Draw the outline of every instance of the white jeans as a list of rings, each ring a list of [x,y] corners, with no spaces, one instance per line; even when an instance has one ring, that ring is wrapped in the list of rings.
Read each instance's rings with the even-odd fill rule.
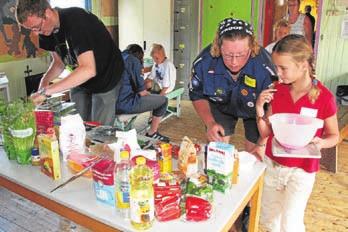
[[[260,222],[262,226],[266,231],[275,232],[305,232],[304,217],[305,209],[315,181],[316,173],[309,173],[299,168],[291,168],[273,164],[272,160],[265,156],[265,162],[267,166],[264,180],[264,184],[262,198]]]

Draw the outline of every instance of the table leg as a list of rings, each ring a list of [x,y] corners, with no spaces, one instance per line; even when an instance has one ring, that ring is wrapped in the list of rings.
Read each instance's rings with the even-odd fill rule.
[[[264,175],[262,175],[259,179],[257,184],[257,188],[253,195],[252,195],[250,203],[251,204],[249,221],[248,232],[257,232],[258,230],[260,214],[261,206],[261,199],[263,187],[263,179]]]

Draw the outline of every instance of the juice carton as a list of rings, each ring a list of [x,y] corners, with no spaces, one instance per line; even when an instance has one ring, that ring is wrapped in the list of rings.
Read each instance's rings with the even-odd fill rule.
[[[41,171],[48,176],[56,180],[61,178],[60,162],[59,153],[59,148],[58,141],[55,136],[48,135],[44,134],[39,134],[38,137],[39,151],[40,155]]]
[[[207,172],[209,179],[209,183],[213,185],[213,189],[221,192],[225,192],[225,190],[231,187],[231,182],[234,164],[234,156],[235,148],[233,145],[219,142],[210,142],[207,149]]]

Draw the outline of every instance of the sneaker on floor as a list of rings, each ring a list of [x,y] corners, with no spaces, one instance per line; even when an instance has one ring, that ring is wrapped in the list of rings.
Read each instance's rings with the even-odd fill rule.
[[[163,142],[168,142],[170,141],[169,137],[162,135],[158,132],[156,132],[151,135],[147,133],[146,134],[147,137],[154,139],[159,140]]]

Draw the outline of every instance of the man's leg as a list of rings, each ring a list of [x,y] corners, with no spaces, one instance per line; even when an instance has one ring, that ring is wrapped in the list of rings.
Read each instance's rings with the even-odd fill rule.
[[[80,115],[84,121],[89,121],[91,120],[91,116],[92,96],[89,92],[84,89],[79,87],[76,87],[70,90],[70,97],[71,101],[75,103],[75,107]]]
[[[152,134],[157,132],[162,116],[165,114],[168,102],[168,99],[164,96],[163,96],[151,94],[149,95],[140,97],[138,104],[128,113],[141,113],[145,112],[152,111],[153,117],[150,130],[149,129],[148,134],[152,135]]]
[[[120,86],[122,81],[118,81],[120,82],[111,90],[105,93],[103,93],[93,94],[92,99],[92,119],[93,121],[97,121],[103,124],[103,125],[107,125],[111,126],[114,124],[115,118],[115,109],[116,103],[119,93]]]

